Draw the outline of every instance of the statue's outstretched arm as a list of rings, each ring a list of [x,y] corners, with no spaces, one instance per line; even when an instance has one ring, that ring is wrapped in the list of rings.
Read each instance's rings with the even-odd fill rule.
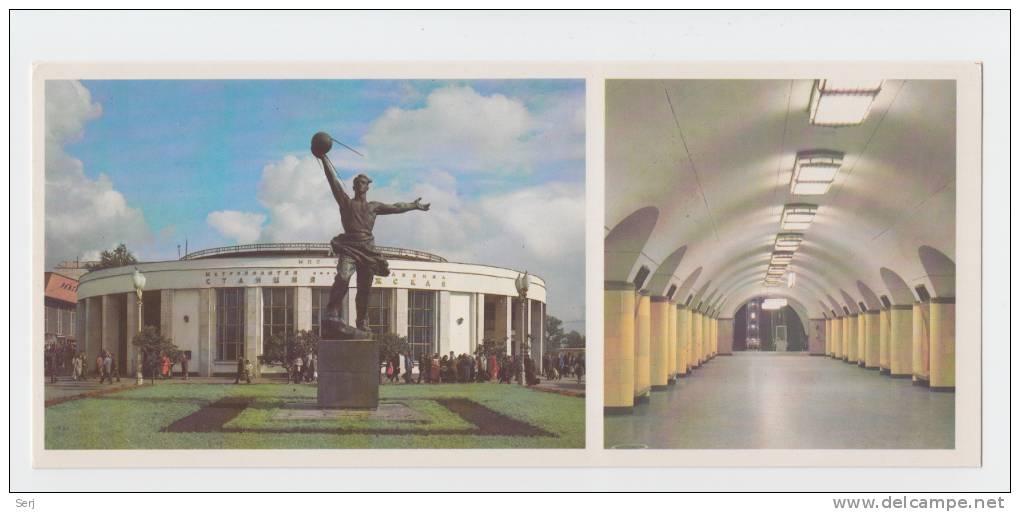
[[[342,184],[337,177],[335,170],[331,162],[328,158],[323,157],[319,159],[322,162],[325,174],[333,195],[338,204],[344,204],[350,201],[350,198],[344,189]]]
[[[404,203],[400,202],[391,204],[381,203],[373,203],[375,207],[375,213],[379,215],[397,214],[415,210],[429,211],[430,203],[422,203],[420,197],[413,202],[409,203]]]

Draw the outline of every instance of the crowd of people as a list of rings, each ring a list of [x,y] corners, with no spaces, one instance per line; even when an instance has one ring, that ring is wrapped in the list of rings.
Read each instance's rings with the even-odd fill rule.
[[[543,357],[543,367],[546,380],[559,380],[572,377],[580,382],[584,379],[585,373],[585,361],[583,353],[578,354],[562,352],[558,354],[550,352]]]
[[[540,383],[532,357],[525,356],[522,366],[519,356],[487,354],[477,353],[473,355],[465,353],[457,355],[452,351],[446,355],[436,353],[426,354],[417,362],[418,374],[414,375],[415,362],[408,353],[395,353],[381,357],[381,381],[392,383],[402,382],[409,384],[468,383],[495,382],[508,384],[518,380],[523,367],[525,383],[530,386]]]
[[[96,357],[91,366],[88,356],[83,352],[78,352],[72,343],[54,344],[47,344],[44,350],[45,373],[51,383],[57,382],[58,376],[69,376],[74,381],[83,381],[88,380],[90,374],[99,378],[100,383],[111,383],[115,380],[119,383],[122,371],[117,355],[109,350],[102,350]],[[190,360],[186,353],[181,353],[175,360],[166,354],[162,354],[147,363],[149,378],[164,379],[172,378],[175,366],[179,365],[184,379],[188,380]],[[134,373],[129,370],[129,374]]]

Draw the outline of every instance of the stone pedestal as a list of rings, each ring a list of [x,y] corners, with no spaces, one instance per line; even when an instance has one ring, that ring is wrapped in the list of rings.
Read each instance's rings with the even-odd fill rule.
[[[337,409],[377,409],[379,402],[379,390],[380,368],[377,342],[370,339],[321,339],[318,346],[318,378],[317,403],[320,408]]]

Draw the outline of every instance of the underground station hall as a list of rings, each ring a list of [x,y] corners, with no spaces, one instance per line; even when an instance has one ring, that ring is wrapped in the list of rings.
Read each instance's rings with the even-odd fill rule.
[[[981,171],[958,165],[957,83],[953,80],[908,80],[862,77],[770,80],[608,80],[606,87],[606,212],[604,230],[605,447],[609,448],[820,449],[953,449],[955,436],[956,346],[957,176]]]

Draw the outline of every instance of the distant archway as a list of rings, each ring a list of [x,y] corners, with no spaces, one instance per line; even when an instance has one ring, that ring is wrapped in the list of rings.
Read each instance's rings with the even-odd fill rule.
[[[755,350],[753,340],[757,340],[758,350],[765,351],[773,351],[777,349],[776,339],[779,329],[785,330],[787,343],[785,351],[792,352],[808,351],[807,318],[802,316],[796,309],[789,304],[777,310],[761,310],[760,303],[764,296],[758,296],[748,300],[739,306],[733,318],[733,351]]]

